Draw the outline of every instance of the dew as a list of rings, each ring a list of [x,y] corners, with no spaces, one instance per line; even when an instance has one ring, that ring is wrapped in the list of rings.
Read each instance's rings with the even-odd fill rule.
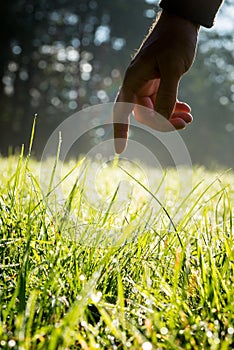
[[[56,299],[54,295],[52,295],[52,299],[51,304],[52,308],[54,308],[56,304]]]
[[[69,307],[69,303],[66,297],[67,296],[62,296],[58,298],[59,301],[63,303],[66,307]]]
[[[12,339],[8,341],[8,346],[11,348],[16,346],[16,341],[13,339]]]
[[[83,281],[85,280],[85,277],[82,273],[79,277],[80,280]]]
[[[144,342],[142,345],[142,349],[145,350],[151,350],[152,348],[152,344],[149,342]]]
[[[168,329],[166,327],[162,327],[160,330],[160,332],[163,336],[164,335],[168,334]]]
[[[119,323],[120,322],[116,319],[115,318],[112,322],[112,324],[114,327],[118,327]]]
[[[107,338],[112,342],[114,342],[115,338],[115,337],[109,334],[108,333]]]
[[[143,325],[143,321],[141,317],[139,317],[138,319],[138,323],[141,327]]]
[[[94,292],[91,296],[91,298],[94,303],[97,303],[101,300],[102,294],[99,290],[96,294]]]
[[[151,306],[152,304],[152,300],[150,299],[146,299],[146,302],[145,302],[147,306]]]
[[[214,344],[217,345],[220,343],[220,339],[216,337],[213,341]]]

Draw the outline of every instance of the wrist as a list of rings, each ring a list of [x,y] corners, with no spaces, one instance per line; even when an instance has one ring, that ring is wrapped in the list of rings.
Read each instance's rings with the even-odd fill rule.
[[[172,23],[176,22],[180,22],[184,26],[191,30],[191,29],[198,33],[200,28],[200,24],[194,22],[186,18],[172,13],[165,10],[162,10],[161,14],[159,18],[159,21],[164,22],[166,21],[168,24],[168,21],[171,21]]]
[[[180,44],[183,50],[186,46],[193,50],[196,50],[198,36],[200,25],[192,21],[174,14],[170,13],[165,10],[162,10],[161,14],[152,31],[152,36],[156,38],[163,38],[165,42],[170,42],[172,46],[176,46],[177,48]]]

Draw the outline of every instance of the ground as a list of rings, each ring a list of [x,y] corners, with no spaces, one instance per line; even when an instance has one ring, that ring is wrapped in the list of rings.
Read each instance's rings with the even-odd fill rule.
[[[133,165],[129,166],[116,160],[111,164],[94,168],[94,163],[84,159],[77,162],[72,160],[63,165],[62,176],[58,181],[56,169],[60,163],[52,160],[42,164],[23,155],[1,159],[0,236],[0,349],[144,349],[231,349],[234,345],[234,277],[233,214],[234,194],[233,190],[234,176],[232,171],[209,171],[203,168],[182,169],[183,179],[179,178],[176,169],[167,169],[163,174],[157,169],[148,169],[146,173],[156,181],[149,184],[145,180],[143,172]],[[48,164],[53,164],[50,172]]]

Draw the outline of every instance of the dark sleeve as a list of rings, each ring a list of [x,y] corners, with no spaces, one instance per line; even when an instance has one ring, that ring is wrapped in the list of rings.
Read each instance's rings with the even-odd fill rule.
[[[201,25],[209,28],[213,26],[215,17],[221,4],[222,4],[223,0],[162,0],[160,3],[160,7],[165,10],[169,12],[180,16],[190,20],[197,23]]]

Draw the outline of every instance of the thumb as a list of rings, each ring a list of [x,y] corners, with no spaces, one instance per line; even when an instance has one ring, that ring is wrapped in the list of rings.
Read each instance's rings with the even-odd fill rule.
[[[178,88],[180,77],[177,76],[172,74],[169,76],[161,77],[156,99],[154,107],[155,111],[159,113],[168,119],[169,119],[174,109],[176,103],[178,92]]]
[[[125,149],[127,145],[128,136],[130,120],[130,114],[134,107],[135,100],[135,96],[133,92],[122,87],[119,92],[116,99],[114,106],[113,114],[114,132],[114,138],[115,150],[118,154],[122,153]]]

